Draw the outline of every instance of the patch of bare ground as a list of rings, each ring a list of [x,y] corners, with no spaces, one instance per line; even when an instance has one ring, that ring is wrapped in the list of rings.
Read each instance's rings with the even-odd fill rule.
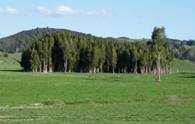
[[[58,106],[64,106],[64,102],[59,100],[52,100],[54,101],[49,100],[41,103],[35,103],[27,105],[16,105],[18,106],[8,105],[0,106],[0,110],[3,109],[45,109]]]
[[[89,100],[69,102],[58,100],[50,100],[40,103],[35,103],[28,105],[20,105],[14,106],[8,105],[0,106],[0,110],[3,109],[45,109],[53,107],[63,107],[65,105],[70,105],[87,104],[126,104],[143,103],[158,103],[163,101],[174,102],[190,101],[195,100],[195,96],[181,96],[171,95],[173,96],[169,96],[160,98],[153,98],[143,99],[145,98],[140,99],[122,100],[110,100],[92,101]]]
[[[166,99],[169,101],[175,102],[180,101],[188,101],[195,100],[195,96],[179,96],[171,95],[173,96],[168,96]]]
[[[48,119],[48,116],[28,116],[30,117],[26,116],[27,117],[23,116],[9,116],[3,115],[5,116],[0,116],[0,122],[14,122],[29,121],[38,121]]]
[[[0,106],[0,109],[39,109],[48,108],[48,106],[46,106],[40,103],[33,103],[35,104],[28,105],[24,105],[10,106],[11,105]]]

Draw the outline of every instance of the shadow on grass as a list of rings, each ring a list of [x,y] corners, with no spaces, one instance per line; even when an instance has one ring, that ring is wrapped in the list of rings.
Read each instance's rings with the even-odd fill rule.
[[[178,74],[189,75],[195,75],[195,72],[181,72]]]
[[[184,78],[195,78],[195,72],[180,72],[182,73],[178,73],[182,75],[179,77]]]
[[[23,72],[23,70],[1,70],[0,68],[0,72]]]

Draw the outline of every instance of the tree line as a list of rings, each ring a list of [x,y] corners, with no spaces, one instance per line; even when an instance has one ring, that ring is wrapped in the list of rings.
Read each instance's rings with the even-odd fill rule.
[[[25,71],[40,72],[87,72],[96,73],[101,72],[124,73],[156,73],[160,71],[160,73],[165,73],[169,72],[174,55],[172,50],[170,49],[165,33],[165,27],[159,28],[155,27],[152,36],[151,40],[145,41],[140,40],[135,42],[119,41],[115,39],[101,38],[90,35],[86,35],[69,32],[63,32],[49,33],[37,41],[32,44],[29,48],[22,53],[21,65]]]

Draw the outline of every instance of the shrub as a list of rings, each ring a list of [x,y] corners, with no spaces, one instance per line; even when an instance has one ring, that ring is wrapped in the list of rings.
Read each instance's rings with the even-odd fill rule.
[[[6,53],[2,56],[7,57],[8,57],[8,54]]]

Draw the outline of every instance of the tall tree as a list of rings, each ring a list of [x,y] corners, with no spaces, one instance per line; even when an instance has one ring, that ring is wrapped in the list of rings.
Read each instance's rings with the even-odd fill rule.
[[[96,45],[93,46],[92,56],[92,60],[93,72],[96,73],[97,71],[98,69],[99,71],[99,68],[101,60],[101,49]]]
[[[69,72],[72,72],[74,68],[74,67],[76,64],[77,59],[76,61],[77,57],[76,49],[74,43],[70,43],[72,44],[69,44],[69,49],[68,47],[69,51],[68,56],[68,60]]]
[[[106,54],[105,51],[105,47],[103,43],[104,42],[100,42],[101,44],[100,48],[101,46],[100,50],[101,49],[100,55],[101,53],[100,62],[100,72],[103,72],[103,66],[105,62],[106,57],[105,59]]]
[[[48,40],[47,38],[48,46],[48,56],[47,54],[48,60],[48,68],[49,72],[53,72],[53,70],[52,65],[53,67],[52,62],[52,48],[54,43],[54,39],[53,38],[50,34],[47,36]]]
[[[114,46],[115,45],[111,45],[111,58],[109,59],[111,59],[112,73],[115,73],[115,70],[117,62],[117,55],[116,50]]]
[[[33,72],[37,72],[40,62],[38,54],[36,50],[34,49],[31,50],[30,61],[31,69]]]
[[[31,71],[30,58],[31,52],[29,47],[27,50],[22,53],[20,65],[23,67],[24,71]]]
[[[52,48],[52,61],[54,68],[53,66],[54,70],[55,71],[63,72],[64,70],[64,56],[63,45],[60,39],[58,39],[59,37],[59,35],[55,35],[54,40],[54,44]]]
[[[163,52],[164,46],[165,48],[164,44],[165,45],[167,41],[165,40],[167,39],[165,33],[165,29],[166,28],[162,27],[161,28],[155,27],[152,34],[152,40],[154,47],[153,46],[154,50],[153,48],[155,55],[156,62],[156,66],[157,74],[156,72],[157,76],[157,81],[160,82],[161,70],[161,57]]]

